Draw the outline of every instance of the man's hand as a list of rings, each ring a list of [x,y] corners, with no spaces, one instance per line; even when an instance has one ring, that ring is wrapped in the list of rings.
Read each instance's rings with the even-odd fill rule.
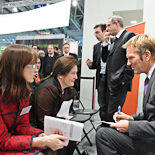
[[[113,119],[114,119],[116,123],[120,121],[121,120],[134,120],[133,117],[122,112],[119,112],[119,115],[117,112],[113,115]]]
[[[92,66],[92,61],[89,59],[86,60],[86,65],[90,67]]]
[[[104,43],[107,44],[109,42],[110,32],[106,32],[103,37],[104,37]]]
[[[119,131],[124,133],[129,131],[129,121],[127,120],[120,120],[120,121],[114,124],[111,124],[110,127],[115,128]]]

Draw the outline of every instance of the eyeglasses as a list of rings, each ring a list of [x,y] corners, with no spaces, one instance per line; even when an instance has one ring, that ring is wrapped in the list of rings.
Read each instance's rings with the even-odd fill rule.
[[[36,68],[36,64],[32,64],[34,65],[26,65],[27,67],[32,68]]]
[[[115,21],[114,23],[108,24],[107,23],[106,27],[109,27],[113,24],[115,24]]]

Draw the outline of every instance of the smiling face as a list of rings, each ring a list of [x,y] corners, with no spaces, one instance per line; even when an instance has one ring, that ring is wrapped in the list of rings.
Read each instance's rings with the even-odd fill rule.
[[[67,75],[59,75],[59,80],[62,80],[60,82],[62,87],[64,88],[74,86],[74,83],[77,78],[77,74],[78,68],[77,70],[77,65],[75,65]]]
[[[146,73],[146,75],[148,70],[147,68],[148,66],[146,62],[146,58],[144,57],[146,57],[145,52],[142,56],[142,57],[141,59],[139,53],[135,52],[135,48],[132,44],[128,46],[127,51],[128,64],[126,65],[130,66],[131,66],[131,67],[134,71],[135,74]]]

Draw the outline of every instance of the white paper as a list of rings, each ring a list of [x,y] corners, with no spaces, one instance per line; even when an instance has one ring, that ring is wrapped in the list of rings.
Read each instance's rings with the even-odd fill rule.
[[[111,125],[112,124],[116,124],[114,122],[110,122],[102,121],[96,121],[96,123],[103,123]]]
[[[63,102],[59,111],[57,114],[57,117],[68,117],[66,118],[70,119],[74,116],[69,116],[69,110],[71,105],[73,101],[73,99],[72,99],[68,101],[63,101]]]
[[[83,130],[84,124],[82,123],[77,122],[73,121],[65,120],[49,116],[45,116],[44,119],[44,131],[46,135],[48,135],[53,134],[56,129],[60,130],[61,132],[62,130],[63,135],[68,137],[68,140],[77,141],[81,141]],[[64,141],[67,142],[68,144],[68,141]]]
[[[20,116],[28,113],[30,110],[32,106],[33,105],[23,108],[20,114]]]

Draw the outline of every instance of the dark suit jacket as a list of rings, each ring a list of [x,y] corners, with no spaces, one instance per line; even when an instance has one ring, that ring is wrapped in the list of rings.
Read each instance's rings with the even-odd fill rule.
[[[143,103],[143,112],[140,113],[136,115],[133,115],[134,119],[134,121],[129,121],[129,136],[134,139],[135,138],[140,138],[140,155],[154,155],[155,153],[155,68],[154,71],[149,81],[146,96],[144,96]]]
[[[123,82],[124,82],[129,86],[128,89],[129,90],[131,89],[132,81],[132,79],[134,75],[133,69],[132,71],[131,67],[127,66],[126,49],[123,49],[122,46],[124,44],[131,38],[134,36],[135,36],[135,34],[131,32],[127,32],[126,29],[117,40],[116,42],[111,44],[109,51],[109,54],[107,58],[106,72],[106,76],[107,84],[109,88],[114,88],[112,89],[118,88],[119,85]],[[108,50],[108,46],[106,46],[102,48],[102,51],[104,52]],[[104,59],[103,56],[103,54],[102,55],[102,59]]]
[[[76,54],[70,53],[68,54],[72,56],[77,60],[78,60],[78,58]],[[63,56],[65,55],[63,54],[59,56],[57,57],[59,58]]]
[[[46,59],[48,56],[48,52],[45,56],[44,58],[43,56],[42,63],[42,67],[41,72],[45,78],[45,69],[46,63]],[[54,62],[55,64],[55,60],[56,61],[59,54],[55,52],[54,53],[54,57],[53,55]]]
[[[96,89],[97,89],[99,84],[100,78],[100,67],[101,69],[100,64],[100,58],[101,46],[101,42],[100,42],[96,44],[95,44],[93,48],[93,57],[92,66],[88,68],[91,69],[96,69]]]

